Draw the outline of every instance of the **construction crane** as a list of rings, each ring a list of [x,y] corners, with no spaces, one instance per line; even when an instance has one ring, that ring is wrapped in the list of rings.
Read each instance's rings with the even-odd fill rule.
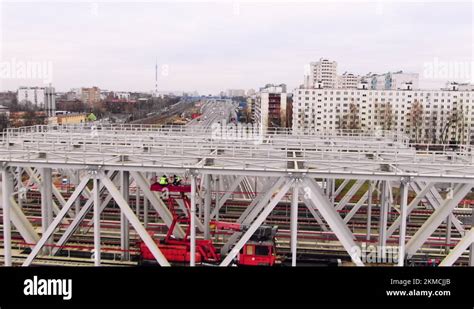
[[[169,209],[172,215],[173,220],[164,239],[155,241],[158,247],[169,262],[178,263],[189,263],[191,254],[190,249],[190,201],[186,193],[191,193],[191,187],[188,185],[161,185],[158,183],[151,184],[151,191],[163,192],[165,190],[169,192],[167,203]],[[277,230],[277,226],[260,226],[245,245],[241,249],[235,261],[238,266],[274,266],[277,262],[275,241],[275,237]],[[196,239],[196,246],[195,259],[196,263],[218,264],[221,260],[221,256],[217,251],[211,239],[207,240]],[[220,231],[230,230],[237,232],[246,232],[247,226],[238,223],[217,221],[210,221],[210,227],[214,234]],[[144,242],[140,242],[140,264],[147,264],[152,263],[155,259],[152,253]],[[187,225],[184,238],[179,239],[174,237],[173,233],[177,224]],[[176,207],[178,204],[177,199],[181,199],[184,203],[185,213],[178,213]]]

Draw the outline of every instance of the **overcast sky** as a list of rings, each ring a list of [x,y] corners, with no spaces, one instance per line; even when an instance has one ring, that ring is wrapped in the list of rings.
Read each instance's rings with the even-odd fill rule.
[[[472,6],[469,2],[430,3],[426,2],[396,4],[383,2],[331,3],[327,1],[314,3],[286,3],[266,1],[255,4],[240,1],[184,3],[159,2],[133,3],[95,2],[69,3],[27,1],[22,3],[5,2],[1,8],[1,62],[51,62],[53,70],[52,82],[59,92],[82,86],[98,86],[102,89],[148,91],[154,90],[155,62],[160,66],[159,90],[196,90],[202,94],[215,93],[230,88],[257,89],[267,83],[285,83],[291,88],[303,83],[304,65],[323,56],[337,61],[339,74],[347,71],[360,74],[401,70],[423,74],[424,67],[435,60],[453,62],[471,62],[473,45]],[[1,81],[1,88],[15,90],[19,85],[42,86],[43,80],[8,78]],[[434,88],[442,84],[441,80],[424,79],[422,87]]]

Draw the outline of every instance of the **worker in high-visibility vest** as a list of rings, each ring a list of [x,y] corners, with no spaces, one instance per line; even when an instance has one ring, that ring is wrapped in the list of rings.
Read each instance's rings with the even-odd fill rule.
[[[181,178],[179,176],[175,175],[173,177],[173,185],[177,186],[180,185],[181,185]]]
[[[161,176],[161,177],[159,181],[159,184],[162,186],[167,186],[168,184],[168,177],[167,179],[166,175],[165,175]]]

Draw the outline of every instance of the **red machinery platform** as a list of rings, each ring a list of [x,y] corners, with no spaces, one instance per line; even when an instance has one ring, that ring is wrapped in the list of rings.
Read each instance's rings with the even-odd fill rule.
[[[151,191],[156,191],[161,192],[165,190],[167,190],[170,192],[174,192],[187,193],[191,192],[191,186],[189,185],[172,185],[172,184],[164,186],[159,184],[160,183],[153,183],[150,188]]]

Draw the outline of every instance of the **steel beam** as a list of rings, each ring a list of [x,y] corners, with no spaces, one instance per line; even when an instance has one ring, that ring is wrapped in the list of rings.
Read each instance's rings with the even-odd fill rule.
[[[55,248],[53,248],[52,254],[55,255],[59,252],[61,248],[70,238],[77,230],[87,214],[93,206],[93,199],[91,194],[89,194],[89,198],[81,209],[79,214],[75,216],[75,217],[58,241]],[[119,174],[114,171],[110,171],[107,173],[107,177],[111,177],[114,179]],[[102,204],[102,210],[106,207],[112,197],[108,196]],[[106,194],[106,190],[103,184],[100,181],[99,185],[101,188],[101,195]],[[83,193],[89,189],[85,186]]]
[[[241,182],[243,180],[244,176],[238,176],[232,183],[228,188],[221,198],[219,199],[218,203],[211,213],[211,219],[217,216],[217,214],[221,208],[229,198],[236,189]]]
[[[11,206],[10,199],[12,195],[13,191],[13,182],[11,173],[9,167],[3,167],[2,172],[2,185],[3,223],[3,234],[4,256],[4,262],[5,266],[12,266],[12,258],[11,247],[12,243],[11,232]]]
[[[452,199],[446,199],[440,207],[434,211],[432,215],[428,219],[409,241],[406,247],[408,257],[411,257],[423,244],[426,240],[439,226],[466,195],[468,193],[469,193],[473,185],[471,184],[459,184],[456,188]]]
[[[342,210],[350,200],[357,192],[364,183],[366,181],[362,180],[356,180],[356,181],[344,196],[336,206],[336,210]]]
[[[25,167],[24,169],[33,183],[36,183],[41,189],[42,187],[42,178],[35,173],[30,167]],[[65,204],[65,200],[64,198],[56,187],[51,180],[51,191],[58,200],[60,203],[61,207]],[[60,209],[56,203],[53,199],[53,198],[52,194],[49,198],[51,200],[51,204],[52,210],[56,215],[59,213]],[[67,219],[63,219],[63,223],[67,223]],[[73,215],[71,214],[67,214],[68,217],[73,217]],[[42,168],[40,174],[45,170],[43,169]]]
[[[389,187],[388,181],[383,181],[382,184],[380,204],[379,219],[379,240],[378,244],[382,249],[386,247],[387,237],[387,225],[388,221],[389,201],[389,192],[388,185]]]
[[[319,211],[329,226],[351,257],[353,262],[358,266],[363,266],[360,255],[360,250],[356,250],[359,248],[354,241],[354,236],[335,209],[324,195],[320,188],[314,180],[306,178],[303,181],[309,190],[305,190],[307,194],[304,195],[305,204],[307,200],[312,200],[313,204],[317,207]]]
[[[367,228],[366,236],[366,240],[370,242],[371,236],[372,214],[372,207],[373,191],[373,187],[374,185],[372,181],[369,181],[368,194],[367,213],[367,225],[366,230]]]
[[[290,218],[291,243],[292,262],[292,266],[296,266],[297,252],[297,243],[298,221],[298,185],[295,180],[295,184],[293,185],[291,209]]]
[[[210,212],[212,199],[211,182],[211,175],[203,175],[204,179],[205,194],[204,201],[204,239],[210,239]]]
[[[129,227],[129,223],[123,211],[120,211],[120,230],[121,248],[122,252],[121,259],[124,260],[130,260],[129,247],[130,234]],[[130,191],[130,176],[128,171],[122,171],[120,181],[120,190],[122,195],[124,199],[128,203],[130,199],[129,195]]]
[[[349,222],[349,221],[357,212],[360,208],[366,201],[368,197],[369,193],[369,191],[366,191],[362,197],[359,200],[351,209],[348,214],[344,217],[344,222]]]
[[[452,266],[456,261],[474,242],[474,228],[471,228],[466,234],[450,252],[443,260],[440,264],[440,266]]]
[[[290,188],[294,181],[294,178],[286,182],[282,187],[280,191],[272,198],[270,202],[262,211],[236,244],[225,258],[221,263],[220,266],[228,266],[240,250],[255,232],[258,228],[264,221],[274,208],[277,204]]]
[[[101,204],[100,199],[100,193],[99,180],[98,175],[95,175],[93,182],[93,190],[94,204],[93,208],[94,212],[93,216],[94,230],[94,266],[101,266],[101,232],[100,221],[101,223],[100,216],[100,208]]]
[[[408,185],[408,180],[402,179],[400,186],[400,215],[399,217],[401,222],[400,226],[399,237],[399,247],[398,262],[398,266],[404,266],[405,256],[406,237],[407,217],[407,211],[408,189],[409,183]]]
[[[239,223],[245,226],[249,225],[256,217],[267,203],[273,193],[285,182],[285,178],[281,177],[273,182],[269,181],[264,187],[264,189],[258,195],[250,204],[241,215],[237,221]],[[231,247],[239,238],[242,234],[242,232],[236,232],[231,235],[227,241],[221,249],[221,254],[225,254],[229,251]]]
[[[429,183],[425,185],[425,187],[420,191],[418,190],[416,197],[411,201],[407,208],[407,216],[414,210],[419,203],[431,189],[431,187],[435,184],[431,183]],[[398,229],[400,225],[401,219],[399,216],[392,224],[389,228],[387,232],[387,237],[389,237]],[[412,189],[415,185],[416,184],[411,183],[411,184]],[[417,190],[416,188],[415,193]]]
[[[429,192],[426,194],[426,198],[433,209],[435,210],[440,207],[443,201],[443,199],[440,195],[435,186],[431,187]],[[456,217],[454,214],[450,214],[451,218],[453,224],[460,234],[464,234],[464,228],[461,223]],[[414,188],[416,193],[419,189],[424,184],[422,181],[421,184],[415,183],[415,184]]]
[[[329,231],[328,227],[327,226],[321,217],[318,213],[318,208],[314,205],[312,200],[308,199],[306,199],[305,204],[307,208],[315,219],[323,231]],[[307,193],[304,190],[302,193],[303,195]]]
[[[196,262],[195,258],[196,256],[196,180],[194,175],[191,175],[190,178],[191,183],[190,204],[190,260],[190,266],[195,266]]]
[[[125,215],[130,223],[144,242],[151,252],[157,261],[161,266],[170,266],[170,265],[160,250],[155,242],[148,233],[142,225],[131,209],[129,205],[125,200],[122,195],[110,179],[100,172],[99,174],[101,182],[102,182]]]
[[[42,168],[41,171],[41,230],[43,235],[52,221],[53,213],[53,209],[52,202],[53,204],[52,189],[53,184],[52,181],[52,172],[51,168]],[[51,246],[44,248],[45,253],[51,253]],[[52,245],[52,240],[51,238],[47,240],[47,245]]]
[[[66,203],[61,210],[59,214],[55,217],[53,221],[48,227],[46,231],[39,240],[34,247],[24,262],[22,266],[29,266],[37,255],[38,255],[41,250],[46,243],[48,239],[52,237],[55,230],[59,225],[69,210],[73,206],[75,201],[76,201],[87,184],[90,178],[85,176],[77,186]]]

